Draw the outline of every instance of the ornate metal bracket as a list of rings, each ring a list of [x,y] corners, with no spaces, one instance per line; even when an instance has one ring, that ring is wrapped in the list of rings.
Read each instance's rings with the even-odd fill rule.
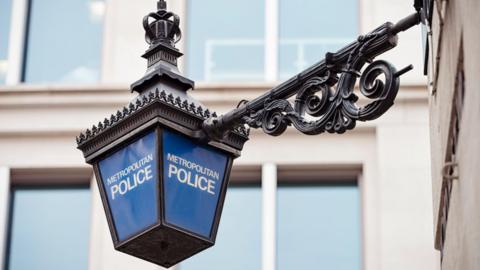
[[[397,46],[398,33],[420,23],[420,13],[415,13],[394,24],[387,22],[368,34],[361,36],[355,41],[335,53],[327,53],[323,60],[257,98],[251,101],[241,103],[239,107],[219,117],[207,119],[203,124],[203,128],[210,138],[216,140],[221,140],[228,130],[241,125],[247,125],[253,128],[261,128],[266,133],[273,136],[277,136],[281,134],[291,125],[304,134],[314,135],[326,132],[340,134],[355,127],[357,121],[367,121],[376,119],[385,113],[394,103],[400,85],[400,76],[412,69],[411,65],[398,71],[389,63],[383,60],[372,61],[379,55]],[[362,106],[357,105],[358,97],[354,92],[358,77],[361,94],[372,101],[366,105]],[[294,104],[286,100],[296,94]],[[366,63],[368,66],[362,71]]]

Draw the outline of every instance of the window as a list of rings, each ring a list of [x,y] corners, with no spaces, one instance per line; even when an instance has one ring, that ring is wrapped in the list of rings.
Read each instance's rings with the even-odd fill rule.
[[[6,76],[8,65],[7,57],[8,55],[8,44],[10,28],[10,23],[12,4],[12,0],[0,0],[0,85],[5,83]]]
[[[358,33],[357,18],[358,9],[357,4],[357,0],[337,0],[333,1],[327,0],[279,0],[280,7],[279,26],[279,78],[283,80],[287,79],[299,72],[322,60],[327,52],[334,52],[353,41]]]
[[[307,269],[325,269],[348,270],[361,269],[360,234],[360,213],[358,187],[346,185],[317,185],[315,186],[279,186],[278,191],[277,258],[278,270]]]
[[[30,7],[26,43],[25,62],[23,80],[28,83],[90,83],[99,81],[101,50],[102,26],[103,15],[105,4],[103,0],[30,0]]]
[[[88,269],[88,253],[90,206],[90,193],[88,188],[15,188],[12,192],[12,205],[9,250],[7,269],[12,270],[34,269],[43,270],[61,270],[65,269],[78,270]]]
[[[279,8],[277,15],[275,9],[265,8],[265,1],[251,0],[242,1],[208,0],[202,1],[188,0],[188,39],[187,72],[192,79],[199,81],[233,81],[237,82],[256,81],[264,81],[266,77],[266,69],[272,70],[270,65],[276,65],[272,62],[278,62],[276,78],[283,80],[323,59],[326,52],[335,51],[353,41],[358,32],[358,0],[340,0],[336,1],[320,0],[276,0]],[[266,43],[265,34],[276,29],[266,29],[265,18],[278,18],[279,36],[266,42],[278,43],[278,50],[275,54],[279,61],[266,62],[265,52],[266,48],[271,49]]]
[[[187,68],[188,74],[192,79],[200,81],[230,81],[263,80],[264,66],[263,62],[264,50],[264,2],[257,0],[229,1],[221,0],[207,0],[203,1],[189,0],[188,5],[189,9],[188,28],[189,39],[188,48],[188,59]]]
[[[215,246],[185,261],[181,265],[181,270],[201,270],[205,269],[216,270],[230,269],[229,270],[261,270],[261,191],[259,187],[231,187],[228,189]]]

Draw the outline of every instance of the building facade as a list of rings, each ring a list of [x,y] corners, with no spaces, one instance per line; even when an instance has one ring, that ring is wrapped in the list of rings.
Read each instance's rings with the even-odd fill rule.
[[[429,31],[429,45],[428,61],[431,131],[433,192],[435,235],[435,246],[441,253],[441,261],[442,269],[476,269],[480,267],[479,245],[480,234],[478,229],[480,225],[480,216],[478,212],[479,195],[475,192],[480,191],[480,186],[476,181],[480,156],[480,143],[476,132],[480,115],[478,103],[480,97],[474,80],[480,71],[480,65],[477,60],[479,33],[477,27],[479,20],[476,12],[480,12],[480,3],[476,1],[460,0],[462,1],[432,1],[431,21]]]
[[[402,78],[402,85],[394,107],[377,121],[359,124],[355,130],[339,135],[306,136],[290,129],[281,137],[270,137],[254,129],[239,159],[235,161],[216,246],[178,265],[174,269],[256,269],[260,270],[317,268],[326,269],[438,269],[440,255],[433,247],[428,95],[422,69],[420,29],[400,34],[399,47],[381,57],[400,68],[413,62],[417,69]],[[155,1],[97,0],[0,0],[0,170],[0,261],[5,269],[160,269],[156,266],[114,251],[92,170],[76,148],[75,136],[133,99],[128,86],[144,74],[147,62],[139,56],[147,49],[141,24],[142,17],[155,8]],[[183,72],[197,82],[191,94],[219,113],[228,111],[244,99],[252,99],[322,58],[327,51],[335,50],[387,21],[396,21],[413,12],[412,4],[399,0],[344,0],[340,1],[298,0],[231,1],[219,0],[169,0],[169,8],[180,15],[183,38],[177,46],[185,53],[180,65]]]

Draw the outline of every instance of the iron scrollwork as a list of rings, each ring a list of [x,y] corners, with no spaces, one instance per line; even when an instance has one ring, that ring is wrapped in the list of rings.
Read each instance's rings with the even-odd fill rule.
[[[324,132],[335,133],[343,133],[354,128],[357,121],[367,121],[376,119],[385,113],[393,104],[399,89],[399,77],[394,67],[385,61],[375,61],[369,65],[360,77],[360,91],[363,96],[373,101],[368,104],[360,107],[356,104],[359,98],[354,92],[354,87],[358,76],[356,71],[346,71],[339,76],[328,72],[324,77],[315,77],[306,82],[298,92],[293,107],[290,101],[284,99],[266,100],[264,109],[242,117],[246,124],[253,128],[261,128],[266,133],[273,136],[281,135],[289,125],[293,125],[299,131],[308,135],[316,135]],[[377,79],[384,74],[384,80]],[[337,90],[333,89],[337,83]]]
[[[327,53],[325,59],[263,95],[249,102],[244,102],[237,108],[215,119],[210,119],[204,123],[204,130],[212,138],[221,140],[225,131],[239,125],[247,125],[252,128],[261,128],[267,134],[274,136],[281,135],[289,126],[293,126],[302,133],[309,135],[315,135],[325,132],[341,134],[356,127],[356,121],[368,121],[376,119],[382,115],[393,105],[399,89],[400,81],[400,76],[412,69],[411,65],[399,71],[392,65],[386,61],[380,60],[372,61],[375,57],[395,47],[398,40],[397,34],[420,22],[419,13],[407,17],[396,24],[386,23],[368,34],[360,37],[354,42],[334,53]],[[357,93],[361,94],[369,102],[365,105],[358,105],[359,97]],[[291,103],[288,98],[295,96]],[[359,91],[354,91],[357,84]]]

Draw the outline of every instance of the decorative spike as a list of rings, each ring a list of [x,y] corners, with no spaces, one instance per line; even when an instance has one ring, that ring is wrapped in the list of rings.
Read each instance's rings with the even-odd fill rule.
[[[167,98],[167,101],[173,104],[174,102],[174,96],[171,94],[169,94]]]
[[[214,113],[213,111],[212,116],[216,118],[217,117],[217,113],[215,111]]]
[[[181,98],[180,97],[176,97],[175,100],[175,104],[179,106],[180,108],[181,106]]]
[[[135,105],[132,103],[130,103],[129,106],[129,112],[131,113],[135,111]]]
[[[148,100],[147,96],[143,96],[142,101],[142,105],[144,105],[148,104]]]
[[[84,141],[86,139],[86,135],[82,132],[80,135],[79,139],[81,140],[79,141]]]
[[[166,97],[166,93],[163,89],[160,94],[160,98],[166,101],[167,101]]]
[[[142,106],[140,99],[137,99],[136,102],[136,107],[137,109]]]
[[[155,97],[155,94],[153,92],[149,92],[148,97],[150,103]]]
[[[124,107],[123,110],[123,115],[126,116],[129,114],[129,109],[126,107]]]
[[[103,122],[99,122],[98,125],[99,131],[103,130],[104,128],[103,124],[101,123]]]
[[[93,135],[97,134],[98,130],[96,126],[94,125],[92,128],[92,133]]]
[[[204,113],[204,115],[206,118],[210,118],[211,114],[209,110],[210,109],[206,109]]]
[[[189,109],[190,111],[195,112],[196,106],[193,102],[191,104],[190,102]]]
[[[109,120],[106,118],[104,120],[104,127],[107,128],[110,124]]]
[[[110,118],[110,124],[112,125],[117,121],[115,115],[112,114]]]
[[[80,144],[81,140],[79,136],[77,136],[76,139],[77,144]]]
[[[159,98],[159,92],[158,88],[156,88],[155,93],[155,98],[159,99],[157,98]]]
[[[189,110],[189,104],[187,100],[184,100],[182,104],[182,107],[188,110]]]
[[[196,113],[201,116],[203,116],[203,109],[200,105],[199,107],[198,105]]]
[[[123,118],[123,115],[121,111],[119,109],[116,114],[116,118],[119,120]]]
[[[88,130],[87,128],[86,133],[86,138],[87,138],[91,137],[92,133],[89,128]]]

